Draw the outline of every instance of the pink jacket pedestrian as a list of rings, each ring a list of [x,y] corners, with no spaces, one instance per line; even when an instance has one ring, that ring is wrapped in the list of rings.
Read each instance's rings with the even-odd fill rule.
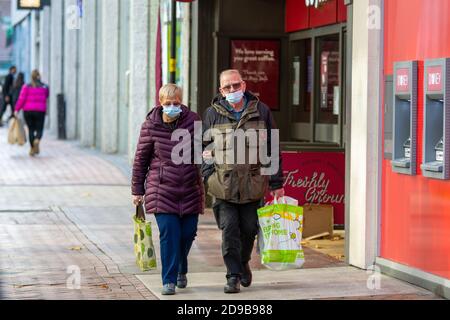
[[[39,85],[35,87],[31,86],[30,84],[24,85],[22,89],[18,100],[15,107],[15,111],[17,112],[21,110],[27,111],[44,112],[44,114],[47,110],[47,100],[49,96],[49,90],[47,86],[39,82]]]

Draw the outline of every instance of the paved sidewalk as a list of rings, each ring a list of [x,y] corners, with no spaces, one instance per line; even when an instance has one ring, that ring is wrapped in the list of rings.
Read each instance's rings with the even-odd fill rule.
[[[6,129],[1,129],[0,132],[0,170],[0,185],[5,186],[71,186],[90,185],[129,186],[129,180],[113,165],[106,161],[97,157],[86,151],[76,148],[74,144],[44,138],[41,147],[42,151],[40,156],[32,158],[28,155],[29,148],[28,144],[22,147],[7,145],[5,139]]]
[[[107,249],[116,237],[121,237],[119,242],[124,244],[122,250],[130,253],[128,263],[133,264],[132,245],[132,229],[129,202],[129,178],[115,166],[85,149],[77,148],[74,143],[62,142],[46,137],[42,142],[42,154],[34,159],[28,156],[28,147],[10,146],[6,144],[6,129],[0,129],[0,204],[0,296],[4,299],[131,299],[135,300],[156,299],[134,275],[136,269],[129,273],[120,271],[118,263]],[[103,239],[91,238],[85,229],[97,222],[107,235]],[[89,219],[85,225],[76,223],[79,214],[92,218],[99,211],[106,217],[100,221]],[[80,289],[76,287],[74,280],[78,272],[80,276]]]
[[[63,142],[47,137],[42,141],[42,154],[36,158],[28,157],[28,148],[6,145],[6,129],[2,128],[0,135],[0,299],[160,299],[160,269],[145,273],[139,272],[134,261],[132,216],[134,212],[130,197],[128,165],[123,157],[102,155],[93,150],[80,148],[76,142]],[[190,256],[190,288],[172,299],[249,299],[253,298],[324,299],[330,298],[387,299],[437,299],[429,292],[387,277],[382,280],[387,284],[380,292],[369,292],[364,285],[368,276],[365,272],[350,268],[340,261],[311,249],[305,248],[306,263],[304,270],[281,274],[267,271],[262,267],[255,253],[251,264],[255,274],[255,286],[241,295],[225,296],[222,288],[225,281],[225,270],[221,256],[221,235],[210,212],[201,217],[197,239],[194,243]],[[153,222],[154,238],[157,252],[159,252],[158,233],[154,217],[148,219]],[[78,270],[80,275],[80,289],[73,288]],[[344,282],[348,290],[339,290]],[[338,285],[329,291],[333,283]]]
[[[98,245],[85,236],[83,232],[69,220],[68,216],[57,208],[48,211],[19,213],[17,212],[0,214],[0,240],[2,244],[0,270],[2,284],[1,291],[4,299],[107,299],[131,299],[138,300],[155,298],[141,284],[132,274],[122,274],[117,265]],[[79,273],[81,282],[79,291],[70,276]]]

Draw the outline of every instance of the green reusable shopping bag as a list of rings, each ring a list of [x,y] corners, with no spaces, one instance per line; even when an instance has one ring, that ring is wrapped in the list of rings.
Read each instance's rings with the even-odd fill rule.
[[[301,244],[303,228],[303,208],[296,205],[288,204],[288,197],[284,197],[282,203],[267,204],[266,206],[258,210],[259,223],[260,227],[258,238],[259,242],[259,251],[261,255],[263,265],[272,270],[278,271],[301,268],[305,261],[304,252]]]
[[[133,218],[134,224],[134,250],[136,257],[136,262],[139,268],[143,271],[148,271],[157,268],[156,259],[156,255],[155,250],[152,239],[152,229],[150,221],[146,221],[145,216],[144,209],[142,204],[136,207],[136,214]]]

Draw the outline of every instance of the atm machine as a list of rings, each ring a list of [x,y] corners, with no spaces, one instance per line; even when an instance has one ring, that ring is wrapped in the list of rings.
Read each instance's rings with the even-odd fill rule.
[[[393,172],[410,175],[416,175],[417,159],[417,116],[418,94],[418,61],[409,61],[407,62],[397,62],[394,66],[394,79],[393,84],[394,88],[393,121],[393,138],[392,159],[391,163]]]
[[[449,163],[450,159],[449,155],[450,149],[450,59],[437,59],[426,61],[424,69],[424,117],[423,158],[423,162],[421,166],[423,176],[431,178],[446,180],[450,179],[450,167]]]

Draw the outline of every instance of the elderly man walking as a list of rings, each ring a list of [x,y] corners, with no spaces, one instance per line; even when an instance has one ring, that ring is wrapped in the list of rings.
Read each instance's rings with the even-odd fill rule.
[[[208,146],[205,150],[202,172],[208,193],[216,199],[213,208],[217,223],[222,232],[222,254],[227,270],[227,282],[224,289],[224,293],[240,293],[240,285],[248,288],[252,282],[252,274],[249,263],[258,229],[258,220],[257,211],[261,206],[269,186],[273,196],[277,198],[284,196],[283,181],[280,152],[274,155],[279,166],[275,173],[269,176],[263,175],[262,170],[264,165],[259,157],[255,161],[250,155],[257,153],[261,147],[259,143],[255,146],[255,139],[251,139],[251,133],[258,132],[259,138],[263,137],[270,155],[272,144],[280,142],[272,139],[271,130],[276,128],[270,109],[255,96],[246,89],[246,84],[238,70],[229,70],[222,72],[220,78],[220,94],[213,100],[212,105],[205,113],[203,123],[205,144],[213,142],[212,151]],[[234,143],[239,130],[245,133],[245,144]],[[227,154],[224,161],[218,160],[219,154]],[[237,160],[241,154],[245,155],[244,162]],[[231,135],[233,142],[230,138],[229,132],[237,133]],[[238,157],[227,157],[234,154]],[[234,159],[231,163],[228,158]],[[233,149],[230,154],[230,146]]]

